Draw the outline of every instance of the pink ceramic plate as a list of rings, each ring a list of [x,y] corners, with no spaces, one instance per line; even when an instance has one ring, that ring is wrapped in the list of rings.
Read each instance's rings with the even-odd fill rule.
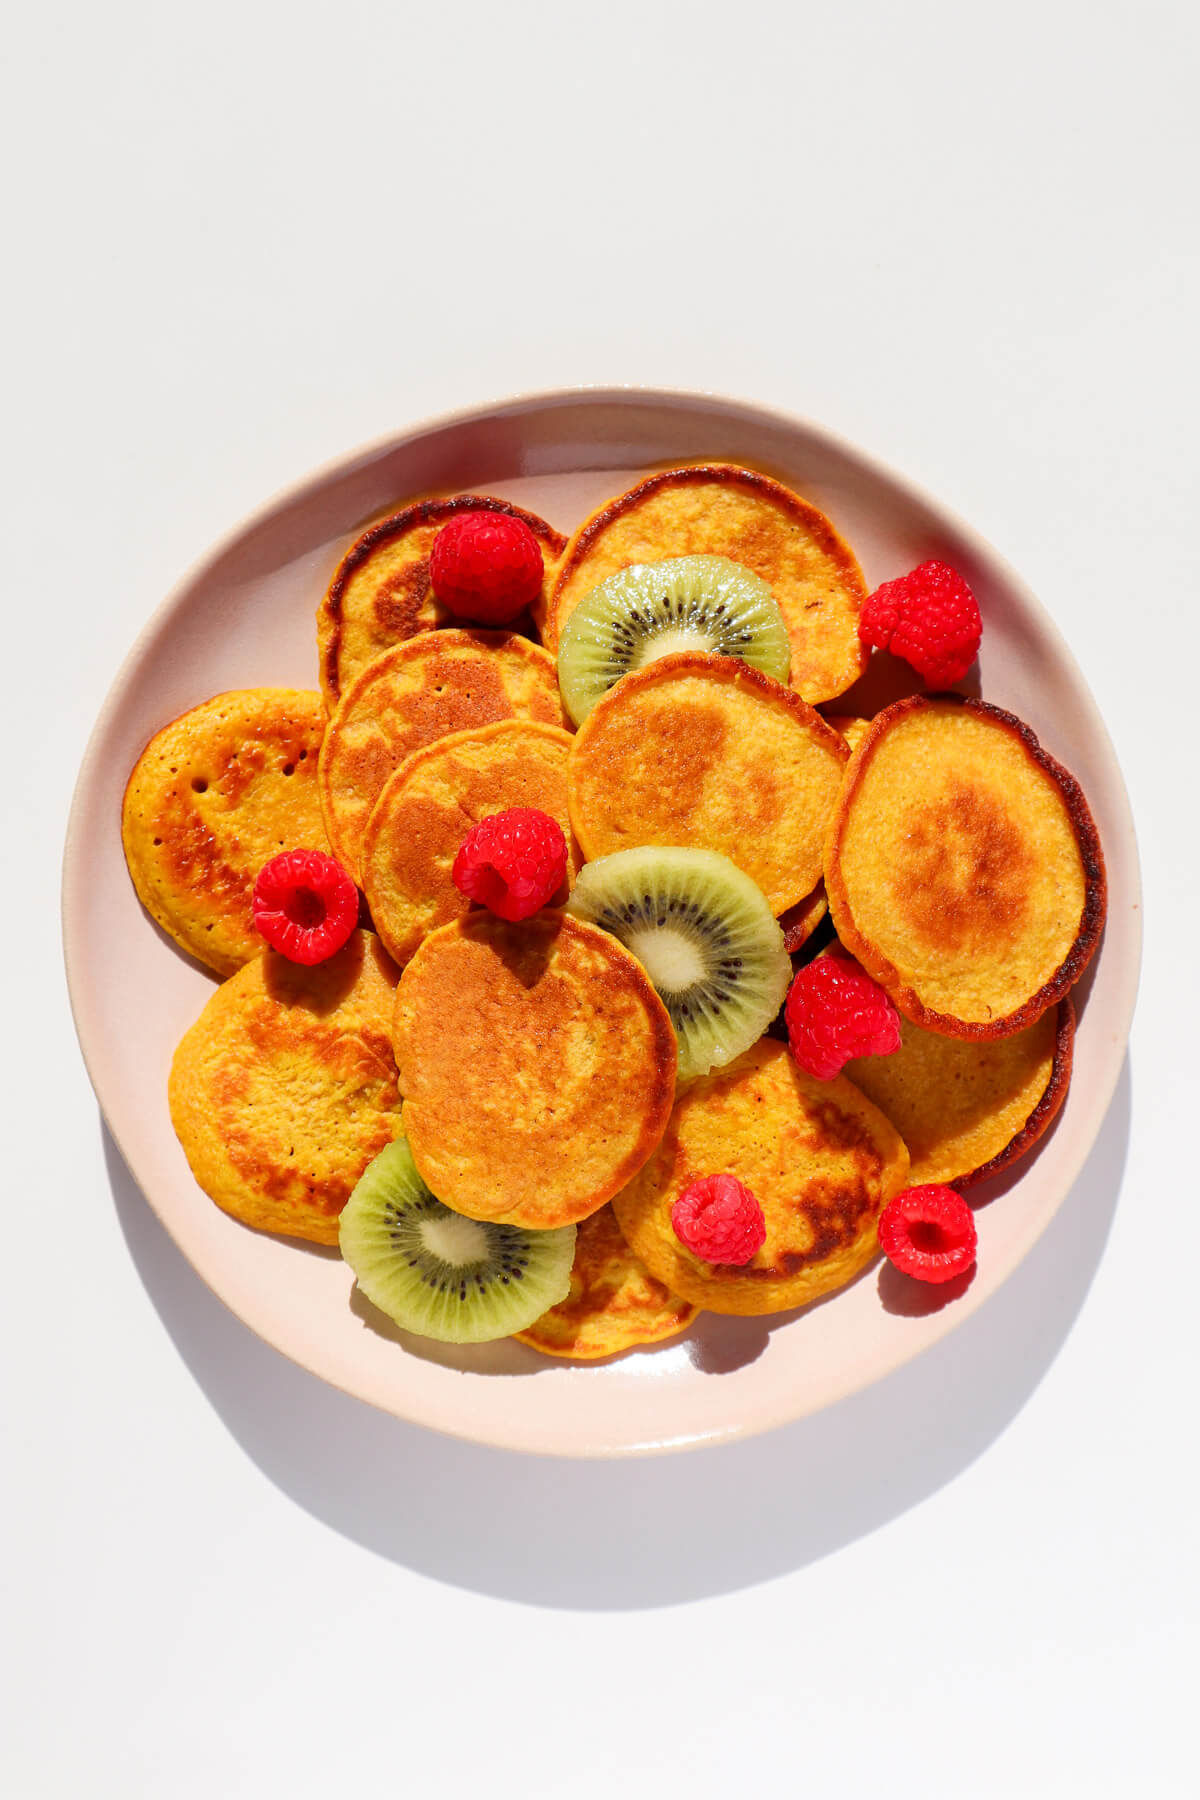
[[[158,610],[125,662],[92,736],[77,787],[65,854],[64,921],[68,976],[81,1045],[104,1116],[146,1197],[188,1260],[222,1300],[259,1335],[323,1379],[398,1416],[465,1438],[519,1450],[586,1456],[620,1455],[720,1442],[796,1419],[875,1381],[953,1329],[1001,1285],[1050,1222],[1094,1142],[1119,1074],[1134,1002],[1141,940],[1138,862],[1127,797],[1107,734],[1079,670],[1043,608],[989,547],[931,499],[825,432],[754,406],[687,394],[619,390],[556,393],[502,403],[419,427],[343,459],[268,504],[209,554]],[[314,611],[339,556],[368,519],[394,503],[435,491],[474,490],[516,498],[567,532],[594,506],[657,464],[730,459],[775,473],[827,512],[858,553],[871,586],[935,555],[961,568],[979,595],[986,624],[980,671],[981,693],[1024,718],[1081,782],[1097,819],[1110,873],[1110,908],[1105,943],[1075,997],[1082,1003],[1073,1083],[1062,1115],[1039,1149],[979,1210],[978,1273],[962,1297],[922,1317],[889,1310],[879,1264],[839,1295],[806,1311],[758,1321],[702,1317],[683,1339],[595,1366],[557,1362],[513,1342],[458,1350],[379,1331],[357,1307],[349,1271],[336,1256],[242,1229],[197,1189],[169,1123],[165,1081],[174,1046],[212,992],[212,978],[174,949],[140,909],[125,869],[118,826],[127,772],[152,734],[185,709],[224,689],[265,685],[317,686]]]

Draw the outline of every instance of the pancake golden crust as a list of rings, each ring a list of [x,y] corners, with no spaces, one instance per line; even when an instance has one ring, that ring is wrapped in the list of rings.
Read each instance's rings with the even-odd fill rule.
[[[1107,905],[1104,862],[1095,826],[1079,785],[1018,718],[982,701],[951,695],[915,695],[880,713],[850,760],[824,851],[826,887],[838,936],[907,1017],[931,1030],[958,1037],[988,1039],[1021,1031],[1057,1002],[1082,973],[1098,944]]]
[[[567,540],[542,519],[508,501],[493,497],[464,494],[419,501],[372,525],[346,552],[317,611],[317,627],[321,685],[329,711],[333,710],[350,681],[377,656],[393,644],[453,622],[453,616],[431,594],[429,563],[434,537],[451,516],[468,511],[499,512],[524,522],[538,539],[546,571],[540,606],[534,608],[539,624],[544,620],[549,587]]]
[[[729,857],[759,885],[776,915],[806,899],[821,877],[822,844],[849,752],[843,739],[797,693],[736,659],[686,652],[666,656],[623,678],[598,701],[575,737],[570,756],[570,815],[575,832],[587,860],[633,846],[653,844],[712,849]]]
[[[172,1121],[198,1185],[222,1208],[249,1226],[330,1246],[338,1242],[338,1216],[367,1163],[400,1132],[399,1095],[389,1033],[396,971],[374,935],[358,930],[341,950],[321,965],[301,967],[268,950],[220,986],[176,1049],[168,1085]]]
[[[418,636],[391,648],[365,667],[349,686],[327,726],[319,767],[319,787],[326,828],[335,853],[357,881],[361,841],[370,815],[390,775],[411,753],[446,735],[520,716],[564,728],[565,722],[553,659],[540,647],[510,632],[447,629]]]
[[[828,724],[842,735],[852,751],[856,749],[866,735],[871,723],[870,719],[861,717],[827,712],[824,715]]]
[[[479,910],[427,937],[401,976],[395,1002],[393,1041],[404,1103],[403,1125],[417,1169],[439,1200],[468,1216],[546,1229],[575,1222],[598,1210],[643,1164],[662,1136],[673,1100],[677,1054],[670,1017],[641,966],[612,936],[550,908],[518,925]]]
[[[263,864],[286,848],[328,849],[317,789],[318,755],[326,722],[318,693],[288,689],[254,689],[225,692],[182,715],[155,735],[137,761],[124,792],[122,834],[128,868],[140,900],[157,923],[187,951],[220,974],[230,975],[263,949],[263,941],[253,925],[251,902],[255,880]]]
[[[675,1336],[687,1328],[699,1309],[671,1292],[648,1271],[623,1239],[610,1206],[605,1206],[578,1224],[569,1295],[525,1330],[513,1335],[543,1353],[581,1360],[593,1360]]]
[[[819,881],[811,893],[780,915],[779,923],[784,935],[785,947],[790,956],[797,953],[808,941],[828,915],[828,902],[823,881]]]
[[[910,1150],[910,1184],[936,1183],[963,1189],[1007,1168],[1033,1147],[1061,1107],[1069,1083],[1074,1041],[1074,1010],[1068,996],[1022,1032],[991,1040],[954,1038],[924,1030],[907,1019],[901,1019],[901,1047],[892,1054],[851,1060],[843,1071],[894,1124]]]
[[[702,1308],[730,1314],[772,1313],[808,1303],[848,1283],[878,1252],[877,1221],[884,1206],[907,1185],[909,1158],[901,1138],[882,1113],[844,1077],[820,1083],[798,1069],[785,1046],[765,1038],[724,1069],[699,1079],[680,1094],[660,1146],[638,1177],[613,1199],[614,1214],[627,1241],[661,1282]],[[695,1256],[677,1239],[669,1214],[674,1202],[696,1179],[722,1172],[732,1173],[752,1191],[763,1209],[767,1235],[763,1246],[745,1266],[712,1265]]]
[[[361,850],[362,883],[375,927],[393,958],[404,966],[430,931],[467,914],[471,905],[451,878],[454,860],[465,836],[481,819],[512,807],[535,807],[559,821],[568,842],[568,872],[563,899],[583,860],[571,833],[567,800],[567,765],[572,736],[559,728],[523,720],[510,720],[437,740],[410,755],[387,781],[369,819]]]
[[[791,645],[791,686],[810,702],[829,700],[846,691],[863,672],[869,655],[858,639],[858,617],[868,589],[853,554],[823,514],[771,477],[730,464],[703,464],[654,473],[592,514],[569,541],[554,583],[545,641],[555,647],[567,618],[587,592],[622,567],[690,554],[720,554],[744,565],[769,584],[783,615]]]

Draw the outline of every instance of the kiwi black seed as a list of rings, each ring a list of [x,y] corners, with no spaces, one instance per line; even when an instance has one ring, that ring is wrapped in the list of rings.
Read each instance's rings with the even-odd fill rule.
[[[396,1324],[413,1333],[451,1343],[476,1343],[504,1337],[523,1329],[568,1295],[575,1244],[576,1226],[537,1231],[499,1223],[474,1221],[452,1211],[435,1198],[417,1171],[406,1140],[401,1135],[368,1165],[340,1215],[339,1246],[363,1293]]]
[[[580,873],[566,910],[613,933],[641,962],[669,1012],[679,1043],[678,1076],[684,1080],[724,1065],[760,1038],[777,1013],[790,982],[791,966],[780,928],[757,884],[725,856],[706,849],[648,846],[613,853],[587,864]]]
[[[602,694],[624,675],[674,651],[703,651],[736,657],[785,683],[790,670],[790,643],[782,615],[768,584],[744,567],[722,556],[693,555],[634,565],[618,571],[589,592],[567,618],[558,648],[558,676],[564,703],[576,725],[581,724]]]

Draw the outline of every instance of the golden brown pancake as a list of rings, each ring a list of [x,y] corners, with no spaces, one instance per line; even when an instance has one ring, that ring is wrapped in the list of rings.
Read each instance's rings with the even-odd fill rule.
[[[789,954],[795,954],[805,945],[828,915],[828,903],[823,881],[818,881],[815,888],[804,899],[787,909],[778,919],[784,934],[785,947]]]
[[[910,1150],[910,1184],[938,1183],[965,1188],[1008,1167],[1033,1147],[1061,1107],[1070,1078],[1074,1035],[1074,1012],[1069,996],[1022,1031],[997,1040],[958,1039],[930,1032],[902,1017],[900,1049],[891,1054],[853,1059],[843,1071],[894,1124]]]
[[[544,640],[554,648],[568,617],[584,595],[623,567],[691,554],[720,554],[745,566],[769,584],[782,613],[791,643],[791,686],[812,703],[832,699],[850,687],[865,670],[868,654],[858,639],[858,617],[868,590],[855,558],[824,515],[781,484],[764,475],[727,464],[707,464],[654,473],[589,517],[570,540],[554,583]]]
[[[1091,814],[1075,779],[1043,750],[1031,729],[1013,715],[978,700],[914,695],[879,713],[848,766],[826,845],[825,876],[831,911],[841,941],[913,1022],[952,1036],[991,1038],[1022,1030],[1058,1001],[1084,969],[1097,944],[1104,918],[1106,887],[1102,854]]]
[[[630,847],[653,844],[705,848],[725,854],[758,884],[776,916],[808,897],[820,878],[822,844],[849,752],[843,740],[797,693],[735,659],[690,652],[666,656],[623,678],[598,701],[575,737],[570,756],[570,813],[577,838],[588,860]]]
[[[430,931],[468,913],[470,904],[451,879],[454,861],[465,836],[481,819],[513,807],[535,807],[559,821],[568,842],[568,876],[560,899],[564,899],[583,859],[571,832],[567,801],[567,769],[571,735],[555,727],[524,720],[509,720],[436,740],[411,754],[387,781],[368,821],[361,848],[361,876],[374,924],[394,960],[404,966]]]
[[[480,910],[427,937],[401,976],[394,1014],[393,1039],[404,1103],[404,1130],[421,1177],[447,1206],[470,1217],[544,1229],[573,1223],[596,1211],[642,1166],[662,1135],[674,1096],[677,1045],[668,1014],[640,964],[611,935],[550,908],[518,926]]]
[[[884,1206],[907,1185],[908,1155],[902,1140],[883,1114],[844,1077],[821,1083],[798,1069],[785,1045],[764,1038],[725,1068],[698,1079],[680,1094],[660,1146],[640,1173],[613,1201],[615,1215],[626,1240],[661,1282],[696,1305],[719,1313],[768,1314],[807,1303],[849,1282],[877,1254],[877,1220]],[[693,1181],[718,1173],[731,1173],[752,1191],[763,1211],[767,1235],[763,1246],[745,1266],[711,1265],[692,1254],[676,1236],[669,1217],[673,1203]]]
[[[366,666],[349,686],[327,727],[319,768],[319,784],[326,829],[337,856],[358,880],[361,839],[371,812],[392,772],[414,751],[441,737],[519,716],[563,728],[565,723],[553,659],[540,647],[512,633],[447,629],[422,635],[395,646]]]
[[[542,550],[546,576],[541,605],[533,610],[542,621],[551,579],[567,540],[544,521],[509,501],[470,494],[419,501],[370,526],[343,557],[316,615],[322,691],[331,712],[352,679],[372,660],[393,644],[453,622],[453,616],[432,595],[428,563],[436,534],[451,517],[465,511],[493,511],[521,520],[533,532]]]
[[[543,1353],[582,1360],[606,1357],[638,1345],[652,1344],[681,1333],[696,1316],[697,1308],[673,1294],[649,1272],[624,1241],[610,1206],[605,1206],[578,1224],[569,1295],[527,1329],[513,1335]]]
[[[828,723],[843,736],[852,751],[857,748],[872,723],[870,719],[847,715],[827,712],[823,715]]]
[[[222,975],[231,974],[265,947],[254,926],[250,901],[260,867],[284,849],[305,848],[329,851],[317,790],[318,753],[324,730],[324,711],[317,693],[287,689],[253,689],[223,693],[182,715],[154,736],[134,766],[124,795],[122,829],[127,864],[138,896],[155,921],[188,952]]]
[[[177,1048],[168,1085],[172,1121],[198,1184],[220,1207],[249,1226],[328,1245],[338,1242],[338,1215],[367,1164],[400,1130],[399,1097],[389,1031],[396,971],[374,935],[358,930],[341,950],[322,964],[303,968],[269,949],[220,986]]]

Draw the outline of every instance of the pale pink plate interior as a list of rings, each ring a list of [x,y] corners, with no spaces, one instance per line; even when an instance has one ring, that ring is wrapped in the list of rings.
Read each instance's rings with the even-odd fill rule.
[[[990,547],[943,509],[864,456],[815,428],[748,405],[695,396],[621,390],[560,393],[514,401],[418,428],[340,461],[263,508],[206,558],[159,609],[129,656],[101,713],[81,771],[69,830],[64,875],[64,930],[70,988],[82,1048],[103,1113],[140,1187],[186,1257],[221,1299],[261,1337],[328,1382],[401,1417],[479,1442],[570,1455],[616,1455],[723,1441],[801,1417],[876,1380],[955,1327],[996,1290],[1040,1235],[1065,1196],[1099,1130],[1121,1067],[1137,983],[1142,928],[1137,854],[1126,794],[1107,734],[1080,673],[1047,613]],[[1081,1012],[1072,1087],[1059,1122],[1019,1173],[973,1192],[980,1237],[977,1275],[961,1297],[933,1312],[905,1312],[880,1265],[820,1306],[767,1320],[702,1319],[675,1343],[590,1366],[556,1362],[514,1343],[457,1350],[381,1331],[337,1256],[250,1232],[226,1217],[197,1189],[169,1124],[165,1081],[173,1048],[212,992],[213,980],[176,950],[142,912],[125,871],[118,825],[126,775],[151,734],[183,710],[226,688],[317,684],[313,613],[339,556],[366,521],[394,503],[432,492],[470,489],[516,498],[568,532],[589,509],[656,464],[710,459],[737,460],[776,474],[824,509],[857,551],[871,586],[933,555],[958,565],[979,594],[986,626],[978,680],[982,696],[1021,715],[1080,780],[1096,817],[1108,864],[1111,908],[1101,953],[1076,993]]]

